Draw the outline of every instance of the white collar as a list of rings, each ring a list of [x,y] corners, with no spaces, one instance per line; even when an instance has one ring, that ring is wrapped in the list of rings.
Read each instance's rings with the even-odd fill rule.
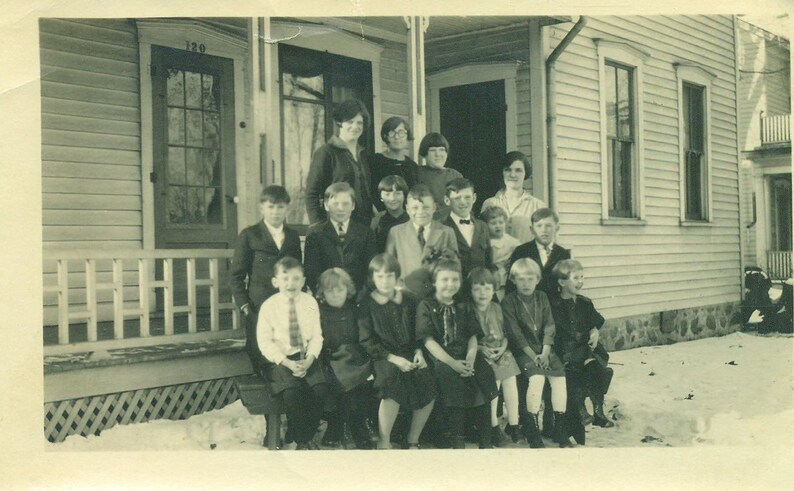
[[[422,226],[424,227],[424,231],[428,231],[431,227],[432,221],[431,219],[431,222],[426,225]],[[418,234],[419,228],[420,226],[413,222],[410,222],[415,229]]]
[[[474,220],[472,216],[470,214],[468,218],[465,218],[461,217],[454,212],[450,212],[450,217],[452,217],[454,222],[458,225],[462,225],[459,220],[467,220],[471,222],[469,225],[473,225],[474,224]]]
[[[348,230],[348,226],[350,221],[350,219],[345,220],[344,222],[338,222],[332,219],[330,219],[331,222],[335,231],[338,231],[340,223],[343,227],[343,230],[346,231]]]
[[[263,222],[271,233],[271,234],[276,233],[283,233],[284,228],[284,224],[283,223],[278,227],[274,227],[267,222],[267,221],[263,220]]]

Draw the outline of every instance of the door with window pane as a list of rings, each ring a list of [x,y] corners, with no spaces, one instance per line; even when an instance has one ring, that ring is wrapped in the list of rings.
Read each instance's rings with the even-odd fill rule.
[[[361,100],[372,116],[373,112],[372,81],[372,71],[370,62],[283,44],[279,44],[279,60],[282,133],[282,168],[283,184],[290,195],[291,199],[286,222],[293,225],[308,225],[305,200],[306,182],[313,153],[334,134],[332,112],[334,105],[352,98]],[[370,125],[358,142],[372,154],[374,150],[374,129],[371,120]]]
[[[237,210],[233,199],[236,194],[233,71],[233,61],[229,59],[157,46],[152,46],[153,145],[154,173],[150,177],[154,184],[155,230],[155,246],[160,249],[232,248],[237,234]],[[178,285],[183,283],[184,267],[175,265],[175,279]],[[181,303],[185,301],[183,288],[176,287],[175,302]],[[220,264],[221,274],[224,278],[228,265]],[[221,281],[222,289],[228,289],[227,281]],[[199,277],[207,277],[207,272],[198,271]]]

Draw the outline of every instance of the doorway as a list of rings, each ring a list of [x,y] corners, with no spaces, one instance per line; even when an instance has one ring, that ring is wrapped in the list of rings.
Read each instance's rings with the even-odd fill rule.
[[[478,215],[483,201],[492,196],[503,187],[501,163],[506,153],[506,113],[507,109],[504,79],[440,88],[439,93],[440,132],[449,140],[450,149],[447,167],[456,169],[474,184],[478,199],[474,207],[474,215]]]

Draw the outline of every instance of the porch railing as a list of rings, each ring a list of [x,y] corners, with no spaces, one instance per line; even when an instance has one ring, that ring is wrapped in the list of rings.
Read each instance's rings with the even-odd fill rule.
[[[760,120],[761,122],[761,141],[762,145],[786,143],[791,141],[790,128],[791,114],[768,116],[762,116]]]
[[[234,255],[232,250],[219,249],[175,250],[162,249],[158,250],[136,250],[106,251],[88,250],[44,251],[44,261],[51,269],[54,261],[57,283],[44,285],[44,295],[57,293],[57,344],[44,347],[44,355],[91,351],[101,349],[124,348],[173,343],[189,342],[242,336],[238,313],[232,301],[220,303],[221,276],[219,272],[219,261],[226,261]],[[112,339],[98,340],[98,323],[97,292],[112,291]],[[209,330],[198,331],[199,308],[196,290],[200,287],[208,288]],[[175,288],[182,289],[182,285],[175,282],[174,260],[185,260],[185,280],[184,291],[188,300],[185,305],[174,305]],[[138,299],[125,299],[125,288],[130,291],[129,280],[125,286],[124,261],[137,263]],[[153,335],[150,329],[150,317],[153,312],[152,303],[157,289],[161,290],[163,334]],[[70,338],[70,326],[74,323],[85,323],[87,341],[76,342]],[[97,261],[111,262],[111,273],[107,282],[98,282]],[[124,321],[131,318],[139,321],[139,336],[125,337]],[[84,288],[84,294],[73,303],[70,297],[70,266],[81,266],[71,270],[72,279],[78,278],[85,281],[74,281],[74,288]],[[187,315],[187,333],[174,333],[175,314]],[[231,329],[221,329],[220,314],[226,311],[231,313]],[[208,278],[197,278],[197,265],[207,266]],[[155,268],[161,269],[160,279],[155,279]]]
[[[774,280],[784,280],[792,277],[792,251],[767,251],[767,272],[770,278]]]

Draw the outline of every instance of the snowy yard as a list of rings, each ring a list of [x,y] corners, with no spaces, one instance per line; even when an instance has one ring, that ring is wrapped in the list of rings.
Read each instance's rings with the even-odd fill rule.
[[[735,333],[727,336],[665,346],[647,347],[612,353],[615,376],[605,405],[616,424],[615,428],[588,427],[587,446],[603,448],[664,446],[739,446],[790,445],[790,435],[794,422],[794,386],[792,366],[792,336],[769,336]],[[48,444],[51,450],[260,450],[265,428],[263,416],[250,416],[239,401],[222,409],[195,416],[185,421],[162,420],[139,424],[116,426],[95,437],[73,436],[58,444]]]

